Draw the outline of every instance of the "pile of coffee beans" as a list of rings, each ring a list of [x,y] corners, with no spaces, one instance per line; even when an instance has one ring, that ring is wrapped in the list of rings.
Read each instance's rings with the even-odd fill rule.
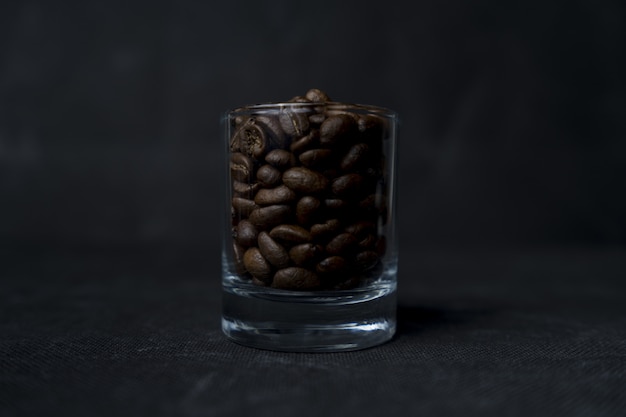
[[[294,97],[287,103],[270,107],[256,106],[241,109],[231,118],[230,167],[232,210],[233,256],[238,274],[259,285],[292,290],[346,289],[354,287],[380,269],[380,260],[385,252],[385,238],[381,230],[387,219],[386,169],[383,144],[389,128],[384,118],[364,108],[332,102],[324,92],[313,88],[303,96]]]

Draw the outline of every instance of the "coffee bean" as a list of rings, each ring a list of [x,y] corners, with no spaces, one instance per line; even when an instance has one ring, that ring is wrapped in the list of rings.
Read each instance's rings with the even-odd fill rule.
[[[330,217],[343,219],[352,217],[354,214],[354,210],[352,210],[352,205],[347,201],[342,199],[334,198],[329,199],[325,199],[324,202],[325,214]]]
[[[362,175],[354,173],[350,173],[337,178],[332,181],[331,188],[334,194],[340,197],[350,198],[359,196],[364,192],[367,184],[364,177]]]
[[[233,188],[233,196],[242,198],[247,199],[252,199],[260,187],[260,183],[248,183],[237,181],[233,181],[232,190]]]
[[[325,146],[341,146],[349,144],[357,128],[354,118],[344,114],[332,116],[326,118],[320,127],[320,143]]]
[[[302,266],[309,266],[316,262],[319,257],[322,253],[323,249],[321,246],[310,243],[302,243],[304,244],[297,245],[293,247],[289,250],[289,256],[293,262],[297,265]]]
[[[270,206],[257,208],[252,211],[249,216],[249,220],[258,228],[262,230],[267,230],[279,224],[284,223],[288,220],[291,213],[291,208],[287,205],[272,205]]]
[[[284,242],[293,243],[300,243],[309,242],[311,239],[311,235],[309,231],[301,227],[296,225],[283,224],[275,227],[271,230],[269,234],[272,238],[277,239]]]
[[[276,117],[270,116],[256,116],[256,124],[262,127],[267,134],[269,141],[269,147],[272,149],[279,148],[283,148],[286,143],[286,139],[285,134],[281,127],[279,122]]]
[[[292,290],[312,290],[318,288],[320,285],[319,277],[313,272],[307,269],[300,267],[287,267],[289,268],[281,269],[275,273],[271,286],[274,288]]]
[[[294,137],[302,137],[309,129],[309,124],[308,115],[303,111],[306,109],[290,109],[286,108],[281,110],[279,117],[279,121],[284,132],[288,135]]]
[[[343,210],[349,207],[349,203],[347,201],[340,199],[335,198],[333,199],[325,199],[324,202],[325,207],[329,209],[334,211]]]
[[[278,169],[268,164],[267,164],[260,167],[257,171],[256,176],[259,184],[265,187],[271,187],[276,185],[281,180],[282,174]]]
[[[333,163],[334,155],[333,151],[329,149],[313,149],[304,152],[300,154],[299,159],[302,164],[303,165],[309,168],[316,169],[322,169],[329,166]]]
[[[254,173],[254,163],[251,158],[239,152],[231,154],[230,167],[231,177],[236,180],[240,181],[249,182],[252,180]]]
[[[310,125],[314,125],[317,126],[322,124],[326,117],[323,113],[316,113],[311,115],[310,114],[309,119]]]
[[[297,197],[296,193],[286,186],[285,185],[281,185],[277,187],[270,189],[263,188],[257,192],[254,200],[256,204],[263,206],[270,205],[278,205],[287,204],[295,200]]]
[[[341,233],[328,242],[325,248],[327,253],[334,255],[338,255],[347,254],[353,252],[357,248],[358,244],[358,240],[352,234],[348,233]]]
[[[268,153],[265,158],[265,161],[269,164],[279,169],[284,169],[289,168],[295,165],[296,161],[295,157],[292,153],[287,151],[283,149],[275,149]]]
[[[244,255],[246,250],[240,245],[233,241],[233,256],[235,271],[236,273],[241,275],[246,273],[247,271],[243,261]]]
[[[331,256],[324,259],[318,263],[316,267],[316,271],[320,274],[327,274],[325,275],[345,273],[348,267],[346,260],[340,256]]]
[[[358,275],[353,275],[351,276],[350,276],[346,279],[338,281],[333,282],[331,286],[331,289],[336,290],[347,290],[352,289],[358,286],[360,280]]]
[[[239,244],[245,247],[255,246],[257,242],[258,232],[256,228],[250,221],[246,220],[242,220],[236,227],[236,239]]]
[[[268,150],[269,142],[267,135],[264,129],[256,123],[255,119],[251,118],[237,130],[234,136],[231,147],[234,147],[246,155],[258,160],[262,158]],[[233,145],[236,141],[237,145]]]
[[[293,141],[290,146],[290,150],[295,154],[299,154],[309,149],[311,149],[319,145],[319,131],[316,129],[311,131],[306,135]]]
[[[312,223],[319,216],[321,203],[317,198],[310,196],[303,196],[298,202],[296,206],[296,218],[299,224],[306,225]]]
[[[357,123],[358,130],[366,140],[381,140],[385,130],[386,129],[384,119],[378,116],[372,115],[361,115]]]
[[[311,194],[319,193],[325,190],[328,185],[328,180],[321,174],[303,167],[295,167],[283,172],[283,183],[293,190],[297,192]]]
[[[323,223],[319,224],[315,224],[311,227],[310,231],[313,239],[319,241],[325,240],[336,233],[340,228],[341,224],[338,219],[331,219]]]
[[[241,125],[247,120],[246,117],[240,115],[231,120],[231,126],[233,127],[237,127]]]
[[[312,102],[327,102],[331,101],[330,97],[324,92],[318,89],[309,89],[305,95],[306,98]]]
[[[376,225],[374,223],[366,221],[360,221],[345,227],[345,231],[350,233],[354,235],[355,237],[359,238],[363,238],[368,235],[375,233],[376,229]]]
[[[259,207],[253,201],[248,199],[237,197],[232,198],[232,206],[234,210],[234,215],[238,218],[246,218],[250,216],[252,212]]]
[[[266,232],[260,232],[258,236],[258,247],[261,253],[268,262],[278,268],[284,268],[288,266],[290,259],[288,254],[284,247],[278,243]]]
[[[353,171],[359,169],[367,163],[369,147],[366,143],[357,143],[350,148],[343,158],[340,163],[340,168],[345,171]]]
[[[269,286],[269,282],[271,282],[271,280],[268,280],[268,282],[265,282],[260,280],[253,276],[252,279],[252,283],[259,286],[265,287]]]
[[[362,215],[371,219],[381,219],[384,225],[387,221],[387,209],[384,196],[380,194],[371,194],[359,202],[357,206]]]
[[[244,255],[243,260],[245,267],[250,274],[254,277],[261,281],[268,283],[272,280],[272,268],[268,261],[264,258],[259,249],[254,246],[246,251]]]
[[[289,100],[288,101],[288,102],[293,103],[310,103],[311,101],[305,97],[303,96],[295,96]]]
[[[373,251],[364,251],[359,253],[355,257],[355,263],[360,270],[363,271],[370,269],[376,265],[379,261],[379,257],[377,253]]]
[[[372,234],[368,234],[359,241],[358,245],[360,249],[374,249],[377,242],[377,238],[376,236]]]

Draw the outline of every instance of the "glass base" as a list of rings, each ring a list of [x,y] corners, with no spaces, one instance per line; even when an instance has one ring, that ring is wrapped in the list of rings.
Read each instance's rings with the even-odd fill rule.
[[[299,352],[332,352],[358,350],[382,344],[392,338],[396,329],[396,292],[395,283],[373,284],[367,287],[350,290],[315,292],[296,292],[260,287],[250,284],[224,280],[222,328],[225,335],[235,342],[244,345],[269,350]]]

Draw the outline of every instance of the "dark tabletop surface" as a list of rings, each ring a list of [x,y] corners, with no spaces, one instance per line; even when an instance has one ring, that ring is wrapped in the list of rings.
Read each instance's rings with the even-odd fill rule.
[[[574,247],[490,249],[440,249],[404,246],[401,252],[398,335],[382,346],[356,352],[316,354],[270,352],[239,346],[225,339],[220,330],[220,295],[219,268],[215,248],[149,247],[62,247],[38,249],[19,245],[4,249],[2,290],[0,297],[0,414],[4,416],[35,415],[154,415],[209,416],[254,415],[262,416],[377,415],[619,416],[626,410],[626,249],[622,247]]]

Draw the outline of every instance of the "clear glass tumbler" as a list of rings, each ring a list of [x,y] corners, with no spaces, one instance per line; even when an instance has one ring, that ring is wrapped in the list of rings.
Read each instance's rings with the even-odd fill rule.
[[[223,298],[222,329],[226,336],[239,344],[271,350],[309,352],[357,350],[381,344],[393,337],[396,327],[396,285],[398,258],[395,207],[395,190],[397,115],[392,111],[374,106],[324,102],[286,102],[246,106],[230,111],[223,118],[226,159],[228,163],[225,188],[225,224],[223,232],[222,277]]]

